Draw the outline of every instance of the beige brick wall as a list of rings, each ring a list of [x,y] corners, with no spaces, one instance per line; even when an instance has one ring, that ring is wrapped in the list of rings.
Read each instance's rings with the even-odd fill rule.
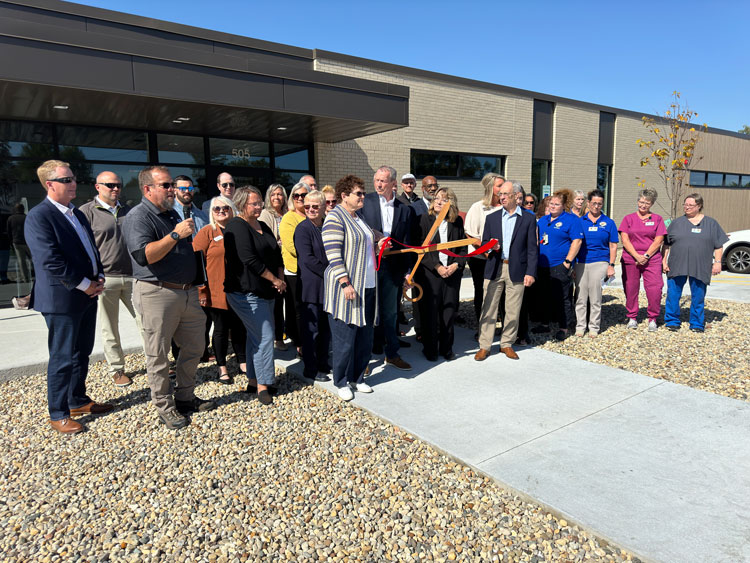
[[[371,190],[373,172],[383,164],[394,166],[400,176],[410,171],[410,149],[418,149],[499,155],[506,155],[506,173],[526,185],[530,185],[532,100],[476,88],[468,88],[410,76],[371,70],[365,67],[318,59],[314,62],[316,70],[408,86],[410,91],[409,127],[340,143],[315,143],[316,165],[319,182],[332,183],[347,173],[354,173],[363,178]],[[477,180],[440,180],[441,185],[449,186],[456,191],[460,207],[464,212],[475,201],[482,197],[481,182]]]
[[[580,189],[586,193],[596,187],[598,150],[599,111],[584,109],[557,104],[554,111],[553,134],[552,187],[553,191],[567,188],[571,190]]]

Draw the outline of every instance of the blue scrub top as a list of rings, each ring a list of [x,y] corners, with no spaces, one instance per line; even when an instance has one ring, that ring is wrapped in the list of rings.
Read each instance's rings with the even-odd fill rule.
[[[615,243],[619,242],[617,227],[614,221],[602,213],[595,223],[591,220],[587,212],[581,219],[583,228],[584,240],[577,256],[577,262],[584,263],[605,262],[609,263],[610,254],[609,247],[609,243]]]
[[[538,227],[540,243],[539,266],[550,268],[562,264],[566,258],[573,240],[584,239],[582,223],[579,217],[568,212],[564,212],[554,220],[548,215],[544,216],[538,220]]]

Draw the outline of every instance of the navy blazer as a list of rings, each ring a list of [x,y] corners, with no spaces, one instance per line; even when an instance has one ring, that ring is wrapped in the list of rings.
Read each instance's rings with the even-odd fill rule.
[[[394,204],[394,213],[390,237],[409,246],[414,244],[412,237],[418,226],[414,210],[411,205],[407,204],[395,197]],[[383,233],[383,228],[379,196],[375,191],[365,195],[363,208],[357,212],[370,228]],[[394,278],[403,277],[410,266],[414,262],[414,258],[408,254],[390,256],[383,259],[381,270],[388,271]],[[393,248],[397,249],[402,248],[394,243]]]
[[[538,241],[535,216],[522,211],[516,220],[511,240],[508,261],[510,279],[515,283],[520,283],[524,281],[524,276],[528,275],[536,278],[536,274],[538,258]],[[481,241],[485,243],[492,239],[497,239],[501,247],[503,243],[502,230],[502,209],[487,216]],[[501,251],[491,251],[486,264],[484,278],[490,280],[497,278],[502,266]]]
[[[301,301],[307,303],[324,304],[324,273],[329,263],[324,247],[321,230],[312,223],[308,218],[297,225],[293,237],[294,243],[297,253],[298,274],[301,287]]]
[[[418,197],[420,198],[410,203],[418,217],[428,212],[428,208],[424,201],[424,197]]]
[[[29,211],[24,227],[25,238],[30,249],[35,270],[35,278],[29,307],[43,313],[53,313],[64,314],[82,311],[93,299],[75,287],[85,278],[93,280],[95,275],[88,253],[71,223],[47,198]],[[73,213],[88,234],[97,262],[99,273],[102,277],[104,271],[89,223],[84,214],[75,208]]]

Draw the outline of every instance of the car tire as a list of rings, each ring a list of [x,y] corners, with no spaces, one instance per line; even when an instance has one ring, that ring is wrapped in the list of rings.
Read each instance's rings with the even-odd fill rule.
[[[750,273],[750,247],[746,246],[736,246],[727,253],[725,262],[728,272],[743,274]]]

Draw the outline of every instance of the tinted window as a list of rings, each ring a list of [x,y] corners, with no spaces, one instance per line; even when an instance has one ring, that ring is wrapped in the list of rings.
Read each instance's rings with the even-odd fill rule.
[[[306,146],[282,144],[274,144],[275,168],[280,169],[301,170],[306,172],[309,168],[309,154]]]
[[[58,140],[60,147],[60,158],[66,161],[97,160],[143,162],[148,162],[148,148],[146,132],[100,128],[65,126],[58,126]]]
[[[459,160],[460,164],[459,176],[463,178],[468,178],[481,179],[487,172],[493,172],[502,173],[502,158],[498,157],[490,156],[461,155]]]
[[[213,138],[209,140],[211,163],[215,165],[228,166],[266,168],[270,166],[269,149],[269,144],[264,142],[256,142],[243,140],[221,139],[215,139]]]
[[[701,186],[706,185],[706,172],[690,171],[690,177],[689,181],[690,185],[697,186]]]
[[[708,172],[707,177],[706,185],[711,186],[723,186],[723,173],[716,173]]]
[[[40,163],[54,157],[52,129],[49,125],[12,121],[0,121],[0,160],[11,157],[30,158]]]
[[[735,174],[725,174],[724,184],[725,186],[734,187],[738,187],[740,184],[740,176]]]
[[[160,163],[169,163],[195,165],[203,165],[205,161],[204,152],[204,143],[202,137],[198,137],[175,135],[157,134],[158,159]]]

